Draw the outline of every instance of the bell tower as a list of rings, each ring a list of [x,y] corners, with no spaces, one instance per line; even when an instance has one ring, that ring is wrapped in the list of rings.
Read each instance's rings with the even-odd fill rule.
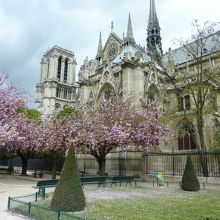
[[[71,106],[74,104],[76,96],[76,90],[77,86],[75,84],[76,62],[74,53],[68,50],[61,48],[57,46],[54,46],[44,54],[41,60],[41,65],[40,82],[36,85],[37,95],[35,102],[35,106],[42,114],[44,118],[52,116],[59,110],[67,106]]]

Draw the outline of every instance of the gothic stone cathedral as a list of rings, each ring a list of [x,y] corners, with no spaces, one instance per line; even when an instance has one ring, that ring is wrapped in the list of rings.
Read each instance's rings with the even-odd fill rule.
[[[108,93],[112,91],[120,96],[124,96],[127,94],[133,94],[141,105],[147,106],[153,103],[157,103],[165,114],[173,117],[168,117],[167,124],[172,130],[174,141],[167,146],[160,146],[160,150],[165,151],[169,151],[173,150],[177,151],[192,150],[196,148],[194,141],[190,132],[186,132],[183,138],[179,136],[180,130],[185,126],[184,118],[184,114],[187,113],[189,117],[189,122],[194,127],[195,119],[192,112],[194,107],[190,93],[182,95],[182,100],[178,99],[172,89],[164,73],[164,65],[168,67],[166,71],[172,71],[172,65],[179,69],[185,68],[188,61],[187,54],[182,48],[178,48],[165,54],[163,52],[160,31],[160,27],[156,11],[154,0],[150,0],[150,9],[147,29],[146,48],[141,46],[136,43],[133,33],[131,17],[129,13],[126,36],[120,37],[114,32],[113,22],[111,26],[111,31],[105,44],[102,43],[102,38],[100,33],[97,52],[95,59],[89,60],[87,56],[80,68],[77,85],[75,82],[75,74],[76,60],[73,52],[55,46],[44,54],[41,63],[41,72],[40,83],[36,85],[37,91],[36,106],[43,114],[46,117],[67,106],[73,106],[78,102],[82,103],[91,101],[96,102],[100,102]],[[205,116],[205,141],[209,147],[213,141],[213,132],[218,124],[218,108],[209,113]],[[219,54],[220,48],[213,54],[210,62],[209,50],[210,45],[207,45],[207,57],[205,57],[207,64],[216,65],[220,62]],[[220,86],[219,81],[215,85],[215,89],[219,90]],[[220,98],[216,97],[216,106],[219,106]],[[220,33],[216,32],[217,37],[219,38]],[[157,57],[162,57],[159,63]],[[168,61],[172,55],[172,62]]]

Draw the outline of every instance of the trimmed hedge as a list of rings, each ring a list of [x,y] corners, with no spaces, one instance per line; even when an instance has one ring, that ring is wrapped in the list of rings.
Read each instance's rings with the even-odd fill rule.
[[[188,156],[184,172],[182,179],[182,189],[186,191],[199,191],[200,189],[200,184],[193,166],[192,161],[190,156]]]
[[[55,210],[58,210],[66,212],[80,211],[84,209],[85,205],[85,197],[82,188],[78,171],[78,168],[75,155],[75,150],[73,146],[71,146],[69,150],[68,154],[65,160],[63,168],[61,174],[60,179],[56,187],[51,203],[51,208]]]

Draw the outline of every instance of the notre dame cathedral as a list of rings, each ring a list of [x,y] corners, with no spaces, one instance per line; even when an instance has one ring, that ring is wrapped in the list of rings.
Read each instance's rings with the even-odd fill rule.
[[[192,150],[196,148],[196,144],[189,131],[182,136],[179,135],[181,129],[185,127],[184,115],[188,114],[189,121],[186,123],[191,123],[191,126],[195,126],[195,119],[193,111],[194,106],[192,97],[190,93],[182,94],[181,100],[176,97],[164,72],[164,65],[167,72],[172,66],[179,69],[186,68],[186,63],[190,62],[190,59],[181,47],[163,54],[162,45],[162,40],[160,32],[160,27],[154,0],[150,0],[150,7],[146,38],[146,47],[139,45],[134,38],[131,18],[129,13],[127,28],[127,32],[122,38],[115,33],[113,22],[111,25],[111,31],[105,44],[103,46],[101,32],[99,38],[96,58],[89,60],[87,56],[80,68],[78,76],[78,82],[75,82],[76,70],[76,59],[73,52],[59,47],[55,46],[44,54],[41,63],[41,71],[40,82],[36,87],[37,91],[36,108],[40,110],[45,118],[66,106],[73,106],[78,102],[82,103],[90,101],[98,103],[107,96],[109,92],[113,92],[120,96],[124,96],[131,93],[141,105],[146,106],[157,103],[160,106],[164,114],[168,115],[166,123],[171,129],[174,137],[173,142],[166,146],[159,147],[163,151],[169,151],[173,150],[177,151]],[[213,133],[219,124],[218,105],[219,107],[220,98],[216,97],[215,102],[216,109],[208,113],[204,118],[205,141],[209,147],[213,142]],[[219,51],[212,53],[211,60],[208,46],[205,58],[207,65],[216,66],[220,61]],[[217,81],[214,88],[219,91],[220,85]],[[216,32],[218,38],[220,33]],[[172,62],[169,61],[172,56]]]

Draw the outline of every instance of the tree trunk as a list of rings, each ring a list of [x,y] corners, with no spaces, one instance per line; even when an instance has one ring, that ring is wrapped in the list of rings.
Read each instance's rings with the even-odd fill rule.
[[[21,174],[22,176],[26,176],[27,174],[27,158],[22,156],[20,156],[22,161],[22,170]]]
[[[52,179],[56,179],[56,175],[57,165],[56,160],[53,159],[52,162],[52,170],[51,171],[52,175]]]
[[[208,163],[206,151],[206,148],[204,136],[204,130],[203,115],[201,111],[200,111],[198,115],[197,123],[198,127],[198,130],[200,142],[200,149],[199,149],[201,153],[200,155],[200,159],[202,167],[203,174],[206,178],[207,177],[209,176],[208,171]]]
[[[105,174],[105,166],[106,158],[100,158],[98,159],[97,160],[99,169],[98,172],[99,176],[104,176]]]

